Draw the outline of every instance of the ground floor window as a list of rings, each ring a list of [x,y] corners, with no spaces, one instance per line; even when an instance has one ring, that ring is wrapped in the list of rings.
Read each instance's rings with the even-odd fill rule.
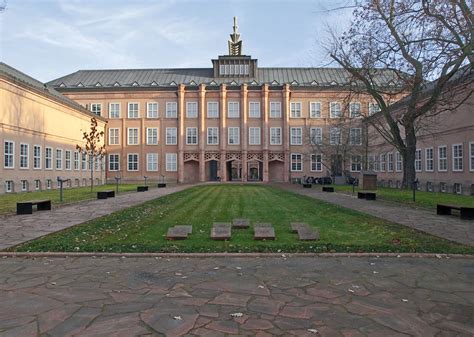
[[[453,159],[453,171],[463,171],[463,145],[461,144],[454,144],[453,147],[453,151],[452,155]]]
[[[472,142],[468,145],[470,146],[470,152],[469,150],[470,156],[470,171],[474,171],[474,142]]]
[[[440,185],[440,192],[446,192],[446,184],[445,182],[441,182]]]
[[[360,172],[362,168],[362,164],[361,157],[360,155],[353,155],[351,158],[351,171],[354,172]]]
[[[320,154],[312,154],[311,157],[311,171],[321,172],[322,170],[322,155]]]
[[[432,182],[429,182],[429,180],[426,184],[426,191],[431,192],[433,191],[433,186]]]
[[[455,183],[454,186],[454,193],[457,194],[461,194],[462,192],[462,184],[458,183]]]
[[[416,149],[415,156],[415,171],[417,172],[421,172],[422,170],[422,150],[420,149]]]
[[[158,154],[156,153],[148,153],[147,156],[147,171],[158,171]]]
[[[20,181],[21,187],[21,191],[24,192],[28,191],[28,181],[26,180],[22,180]]]
[[[402,170],[402,158],[400,152],[396,152],[395,155],[396,168],[396,172],[401,172]]]
[[[297,153],[293,153],[292,155],[291,153],[291,171],[298,172],[303,170],[302,155]]]
[[[128,171],[138,171],[138,158],[139,158],[138,154],[128,154],[128,161],[127,165]]]
[[[109,154],[109,171],[119,171],[120,169],[120,155],[118,154]]]
[[[442,171],[447,171],[448,164],[447,163],[447,146],[445,145],[438,147],[438,171],[444,172]]]
[[[13,192],[13,181],[8,180],[6,181],[5,182],[5,191],[6,193],[10,193]]]
[[[51,189],[52,187],[52,180],[50,179],[49,178],[46,182],[46,187],[47,189]]]
[[[41,190],[41,181],[39,180],[35,180],[35,190]]]
[[[433,171],[434,169],[434,153],[433,148],[426,148],[425,151],[425,170],[428,171]]]
[[[166,171],[168,171],[172,172],[177,171],[177,154],[175,153],[166,153]]]

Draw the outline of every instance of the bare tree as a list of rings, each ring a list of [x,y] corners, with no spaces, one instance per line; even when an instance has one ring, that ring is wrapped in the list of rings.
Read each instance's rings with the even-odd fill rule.
[[[471,7],[465,0],[442,1],[438,0],[368,0],[354,11],[351,27],[339,37],[335,37],[329,51],[332,58],[349,72],[352,91],[367,92],[377,104],[380,111],[368,120],[381,136],[399,151],[403,159],[403,186],[408,186],[416,177],[414,164],[417,138],[417,132],[422,124],[421,120],[427,116],[432,116],[444,109],[455,109],[450,98],[453,93],[446,94],[449,84],[464,71],[471,71],[473,64],[473,17]],[[405,96],[403,108],[394,113],[392,103]],[[470,96],[473,90],[466,90],[466,96]]]
[[[76,148],[81,154],[86,156],[89,164],[91,184],[91,192],[93,192],[93,185],[94,171],[95,163],[102,160],[106,153],[105,148],[105,142],[102,141],[105,134],[104,131],[99,131],[97,119],[92,116],[89,132],[83,132],[83,139],[85,142],[84,146],[76,145]]]

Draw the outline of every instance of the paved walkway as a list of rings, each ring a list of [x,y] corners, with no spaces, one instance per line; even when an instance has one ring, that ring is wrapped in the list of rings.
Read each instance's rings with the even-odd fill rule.
[[[102,200],[97,200],[87,201],[56,208],[51,211],[45,211],[35,212],[31,215],[16,215],[0,217],[0,250],[58,231],[123,209],[169,194],[191,187],[193,185],[180,185],[171,187],[150,189],[148,192],[132,193],[121,193],[114,198]]]
[[[437,216],[435,210],[428,210],[424,208],[414,208],[380,200],[370,201],[363,200],[351,195],[342,193],[331,193],[321,192],[320,186],[314,186],[310,189],[304,188],[300,185],[290,184],[278,184],[277,186],[294,192],[321,200],[339,205],[343,207],[363,212],[383,219],[419,230],[436,236],[467,245],[474,246],[474,221],[468,220],[462,220],[454,216]]]
[[[317,258],[311,257],[243,258],[104,258],[0,258],[0,336],[59,336],[221,336],[228,335],[251,336],[354,336],[474,336],[474,259],[366,258]]]

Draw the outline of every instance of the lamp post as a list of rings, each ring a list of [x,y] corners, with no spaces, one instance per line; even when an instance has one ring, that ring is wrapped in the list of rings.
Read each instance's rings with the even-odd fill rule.
[[[118,194],[119,188],[119,182],[121,179],[121,177],[119,176],[115,176],[116,186],[116,194]]]
[[[58,184],[59,182],[60,194],[60,202],[63,202],[63,183],[68,181],[71,179],[62,179],[62,178],[58,176],[57,178]]]
[[[147,186],[147,178],[149,177],[145,176],[144,175],[145,186]]]

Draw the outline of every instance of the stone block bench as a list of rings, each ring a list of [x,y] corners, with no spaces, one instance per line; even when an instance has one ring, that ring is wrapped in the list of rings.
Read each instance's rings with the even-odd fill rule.
[[[231,230],[232,226],[231,223],[214,223],[212,228],[211,231],[211,239],[216,240],[230,240],[231,238]]]
[[[159,188],[165,188],[166,187],[166,183],[158,183],[157,186]]]
[[[306,183],[304,183],[303,186],[303,188],[312,188],[312,184]]]
[[[250,223],[249,219],[237,218],[232,220],[232,228],[235,229],[245,229],[249,228],[249,223]]]
[[[372,200],[376,200],[376,192],[365,191],[361,191],[359,192],[358,193],[358,199]]]
[[[97,199],[104,199],[111,198],[115,197],[115,191],[111,190],[107,190],[109,191],[98,191],[97,194]]]
[[[334,192],[334,187],[323,186],[322,189],[323,192]]]
[[[437,214],[440,215],[452,215],[452,210],[458,210],[460,215],[460,218],[464,220],[474,220],[474,207],[467,207],[455,205],[443,204],[437,204]]]
[[[187,239],[189,234],[192,234],[192,226],[190,225],[176,225],[178,226],[171,227],[168,229],[166,237],[169,240],[185,240]]]
[[[16,214],[18,215],[23,214],[32,214],[33,212],[33,206],[36,205],[37,211],[50,210],[51,210],[51,200],[30,200],[32,201],[27,201],[17,202],[17,210]]]
[[[275,240],[275,231],[271,223],[256,223],[254,226],[254,240]]]
[[[143,192],[148,191],[148,186],[137,186],[137,192]]]
[[[291,228],[291,232],[293,233],[297,233],[298,235],[298,239],[301,241],[312,241],[319,240],[319,232],[313,229],[306,223],[292,223],[290,224]]]

